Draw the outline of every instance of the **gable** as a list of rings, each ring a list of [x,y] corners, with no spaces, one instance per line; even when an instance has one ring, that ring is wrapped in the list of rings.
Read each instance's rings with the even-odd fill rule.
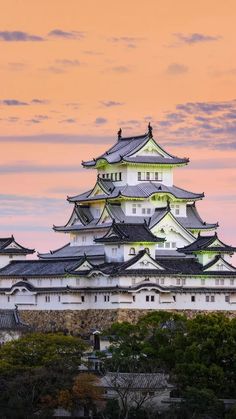
[[[90,261],[85,260],[82,264],[75,269],[74,268],[74,272],[84,271],[85,270],[89,270],[93,268],[93,266],[88,262]]]
[[[146,253],[140,258],[140,259],[126,269],[127,270],[132,270],[143,269],[148,270],[148,269],[152,270],[155,269],[160,270],[164,270],[164,268],[160,265]]]
[[[79,225],[83,225],[78,216],[76,212],[76,211],[75,207],[68,222],[66,226],[70,227],[71,226],[76,225],[74,224]]]
[[[214,242],[208,246],[209,248],[214,247],[225,247],[225,246],[219,239],[215,239],[217,240],[214,240]]]
[[[154,140],[150,139],[144,146],[135,153],[129,155],[129,157],[142,156],[154,156],[165,157],[170,157],[169,155],[156,144]]]
[[[113,220],[108,211],[106,207],[105,207],[97,224],[112,223],[113,221]]]
[[[4,248],[4,250],[13,249],[22,250],[22,246],[21,248],[17,243],[13,241],[13,242],[9,244],[9,245]]]
[[[235,268],[224,260],[223,258],[220,258],[216,260],[214,264],[213,264],[209,267],[205,269],[202,269],[206,272],[216,271],[223,272],[221,271],[228,272],[236,272],[236,268]]]
[[[96,184],[91,192],[88,197],[88,198],[91,197],[99,195],[102,195],[107,194],[105,190],[104,191],[98,183],[96,183]]]
[[[184,244],[185,245],[189,244],[196,240],[196,238],[181,225],[175,218],[172,213],[168,212],[160,221],[151,228],[151,232],[158,237],[165,237],[167,241],[168,239],[168,235],[172,234],[176,235],[176,237],[180,239],[182,238],[182,240]]]

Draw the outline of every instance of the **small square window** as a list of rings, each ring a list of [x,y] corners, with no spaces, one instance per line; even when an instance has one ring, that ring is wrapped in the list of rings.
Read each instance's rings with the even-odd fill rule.
[[[176,284],[179,285],[181,284],[181,279],[179,278],[176,279]]]
[[[185,285],[186,283],[186,279],[184,277],[182,280],[182,284]]]
[[[83,296],[81,296],[81,302],[84,302],[85,301],[85,297]]]
[[[212,301],[210,302],[215,302],[215,296],[213,294],[210,299]]]
[[[170,248],[170,242],[165,242],[165,248]]]
[[[231,296],[227,295],[225,297],[225,302],[230,302],[230,297]]]
[[[146,214],[146,208],[142,208],[142,214]]]
[[[210,301],[210,296],[208,295],[207,294],[205,298],[207,303],[208,302]]]
[[[150,172],[146,172],[146,180],[150,180]]]
[[[219,285],[219,279],[216,279],[215,282],[216,285]]]
[[[147,208],[147,214],[151,214],[151,208]]]
[[[138,181],[141,181],[141,172],[138,172]]]
[[[58,296],[58,302],[62,301],[61,300],[61,296]]]
[[[234,279],[230,279],[230,285],[234,285]]]
[[[151,297],[151,302],[154,302],[155,300],[155,296],[153,294]]]
[[[135,302],[136,298],[136,296],[131,297],[133,298],[133,302]]]
[[[95,295],[94,298],[94,302],[97,302],[97,295]]]
[[[163,278],[161,278],[160,283],[163,284],[165,283],[165,279]]]
[[[195,302],[195,296],[191,296],[191,302]]]
[[[224,279],[220,279],[220,284],[223,285],[224,285]]]
[[[149,302],[149,296],[147,294],[146,298],[146,302]]]

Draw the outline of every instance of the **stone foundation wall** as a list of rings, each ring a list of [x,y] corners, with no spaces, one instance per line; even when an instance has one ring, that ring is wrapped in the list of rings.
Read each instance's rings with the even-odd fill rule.
[[[104,330],[109,327],[113,323],[127,321],[134,324],[139,319],[150,312],[154,311],[156,310],[137,310],[133,309],[101,310],[89,310],[71,310],[59,311],[53,310],[37,311],[23,310],[19,312],[21,321],[28,324],[34,331],[49,332],[54,332],[58,331],[67,332],[75,334],[87,334],[92,329]],[[209,314],[211,311],[196,311],[187,310],[180,313],[186,314],[190,318],[202,313]],[[236,317],[236,311],[222,312],[230,317]],[[181,312],[174,310],[168,310],[174,312]]]

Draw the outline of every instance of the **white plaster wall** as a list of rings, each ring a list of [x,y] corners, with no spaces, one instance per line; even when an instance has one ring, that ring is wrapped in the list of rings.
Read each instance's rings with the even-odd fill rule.
[[[26,259],[26,255],[11,255],[11,257],[6,255],[0,255],[0,268],[1,268],[7,265],[12,261],[17,260],[24,260]]]

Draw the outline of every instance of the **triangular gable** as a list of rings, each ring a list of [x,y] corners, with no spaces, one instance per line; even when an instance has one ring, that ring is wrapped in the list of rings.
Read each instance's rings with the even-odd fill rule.
[[[220,258],[217,257],[210,266],[207,263],[205,270],[203,267],[204,272],[218,271],[221,272],[223,271],[228,272],[236,272],[236,268],[220,257]]]
[[[162,232],[161,229],[165,233],[165,237],[168,236],[168,232],[172,232],[179,236],[179,235],[183,237],[185,244],[189,244],[196,240],[196,238],[184,227],[180,224],[173,214],[170,211],[164,215],[150,230],[154,234],[158,237],[160,237]]]
[[[68,227],[72,226],[76,224],[77,225],[84,225],[79,217],[79,215],[76,210],[76,206],[75,206],[72,212],[71,216],[66,225],[66,227]]]
[[[142,156],[160,156],[166,158],[170,158],[171,156],[167,153],[160,147],[158,145],[153,139],[149,139],[149,141],[141,147],[138,151],[128,155],[129,157]]]
[[[106,205],[105,205],[102,212],[100,217],[97,223],[98,224],[111,223],[113,222],[113,218],[111,217],[110,213],[107,208]]]
[[[19,245],[14,241],[13,240],[10,244],[5,247],[4,246],[4,250],[12,249],[21,250],[22,250],[22,246]]]
[[[93,269],[93,266],[86,258],[81,264],[74,269],[72,270],[75,272],[84,271]]]
[[[222,242],[217,238],[208,246],[206,247],[226,247],[224,243]]]
[[[98,195],[104,195],[104,194],[108,195],[107,191],[101,187],[101,185],[98,181],[90,193],[88,197],[88,198]]]
[[[127,267],[126,270],[140,270],[144,269],[146,270],[150,269],[151,270],[155,269],[160,270],[165,270],[162,266],[155,261],[152,257],[145,252],[139,259],[135,258],[135,262]]]

